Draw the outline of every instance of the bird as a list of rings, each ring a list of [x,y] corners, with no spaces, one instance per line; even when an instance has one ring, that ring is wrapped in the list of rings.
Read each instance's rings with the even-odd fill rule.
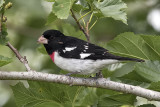
[[[129,61],[144,62],[144,60],[135,58],[131,58],[118,56],[111,54],[108,50],[104,48],[88,42],[71,36],[67,36],[57,30],[51,29],[52,30],[47,30],[39,37],[37,41],[42,44],[43,44],[47,52],[54,63],[60,68],[71,73],[68,74],[79,74],[88,75],[92,74],[99,73],[101,69],[102,69],[108,65],[113,64],[124,61]]]

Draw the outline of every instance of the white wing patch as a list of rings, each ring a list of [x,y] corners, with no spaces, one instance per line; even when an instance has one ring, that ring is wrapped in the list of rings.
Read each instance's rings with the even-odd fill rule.
[[[82,50],[85,52],[86,52],[86,50]]]
[[[84,45],[85,49],[88,49],[88,46],[86,45]]]
[[[83,59],[91,55],[91,53],[81,53],[80,55],[81,59]]]
[[[71,51],[77,48],[78,47],[66,47],[64,51],[63,49],[64,54],[66,51]]]

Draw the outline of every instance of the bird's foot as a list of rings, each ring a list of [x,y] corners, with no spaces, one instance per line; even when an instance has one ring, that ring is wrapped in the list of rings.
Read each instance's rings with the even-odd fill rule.
[[[101,71],[97,73],[96,74],[96,78],[103,78],[103,75]]]
[[[103,78],[103,75],[101,71],[95,74],[97,75],[95,77],[89,76],[94,79]]]

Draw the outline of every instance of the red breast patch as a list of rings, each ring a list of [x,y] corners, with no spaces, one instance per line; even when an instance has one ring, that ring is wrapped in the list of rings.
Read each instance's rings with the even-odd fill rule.
[[[53,62],[54,62],[54,53],[55,55],[54,51],[51,55],[50,53],[50,56]]]

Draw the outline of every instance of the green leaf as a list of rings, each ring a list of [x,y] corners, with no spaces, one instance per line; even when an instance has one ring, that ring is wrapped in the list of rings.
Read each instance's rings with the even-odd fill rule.
[[[87,0],[79,0],[80,4],[84,7],[86,8],[88,5],[88,4]]]
[[[135,70],[121,77],[124,79],[125,79],[136,81],[144,83],[142,82],[147,83],[149,84],[151,82],[141,76],[140,76]]]
[[[122,105],[133,105],[136,99],[136,96],[129,94],[116,94],[118,95],[107,96],[103,96],[103,97],[99,99],[98,103],[98,107],[106,106],[107,104],[107,107],[118,107]]]
[[[117,78],[111,78],[112,81],[116,81],[116,82],[128,84],[136,86],[145,87],[143,88],[147,88],[151,85],[150,84],[145,82],[139,81],[129,79],[121,78],[123,77],[119,77]]]
[[[119,92],[111,90],[105,89],[97,88],[96,94],[99,96],[98,105],[96,106],[101,107],[120,107],[122,105],[133,105],[134,101],[135,103],[136,97],[136,96],[129,94],[123,94]]]
[[[55,2],[55,0],[46,0],[44,1],[51,2]]]
[[[56,20],[57,18],[57,17],[52,11],[48,16],[48,18],[46,24],[46,25],[50,24]]]
[[[8,64],[12,62],[12,58],[5,57],[1,55],[0,56],[0,67],[1,67]]]
[[[135,100],[136,100],[136,96],[131,94],[120,94],[111,96],[108,97],[114,100],[128,104],[129,104],[133,105]]]
[[[74,3],[75,0],[55,0],[54,4],[53,5],[53,9],[52,7],[53,14],[54,12],[56,16],[60,19],[67,19],[69,15],[70,11],[71,8],[73,3]]]
[[[152,82],[150,86],[147,88],[152,90],[159,91],[160,93],[160,81],[158,82]]]
[[[158,47],[160,47],[160,45],[158,41],[160,41],[160,36],[141,35],[136,35],[130,32],[126,32],[128,33],[124,33],[117,36],[114,40],[110,41],[107,45],[107,49],[114,53],[119,54],[117,55],[122,55],[130,57],[141,58],[139,59],[156,60],[160,60],[160,52]]]
[[[37,52],[38,51],[43,54],[48,55],[44,46],[42,45],[41,45],[37,48]]]
[[[96,99],[95,90],[77,86],[73,86],[71,87],[67,85],[58,84],[43,82],[37,82],[29,81],[29,88],[27,88],[21,83],[16,84],[16,85],[11,87],[13,91],[15,98],[16,103],[18,106],[19,107],[40,107],[49,107],[54,105],[57,107],[66,107],[77,106],[86,105],[84,106],[90,105],[94,105],[92,104],[96,101],[93,99]]]
[[[153,104],[144,104],[139,106],[137,107],[157,107]]]
[[[97,88],[96,93],[98,97],[107,96],[116,95],[120,93],[117,91],[115,91],[107,89]]]
[[[0,0],[0,9],[5,2],[4,0]]]
[[[2,32],[0,32],[0,45],[6,45],[6,44],[8,41],[7,35],[8,35],[7,31],[7,27],[6,27],[5,23],[2,23],[2,27],[1,28]]]
[[[72,36],[83,40],[87,40],[86,39],[82,31],[78,30],[73,26],[70,24],[64,24],[62,27],[62,31],[65,35]]]
[[[94,11],[96,16],[97,13],[97,16],[104,17],[111,17],[116,20],[121,20],[123,23],[127,24],[127,18],[125,10],[127,7],[127,5],[121,0],[105,0],[101,2],[94,1],[94,4],[98,10]]]
[[[2,35],[4,36],[0,35],[0,45],[6,45],[6,43],[7,43],[9,39],[4,35]]]
[[[121,77],[125,75],[125,74],[129,74],[128,73],[133,71],[134,69],[135,62],[130,62],[128,63],[127,63],[120,68],[115,70],[112,74],[111,76],[114,77]]]
[[[160,77],[159,79],[160,75],[160,62],[158,61],[146,61],[143,63],[137,63],[136,66],[135,70],[137,73],[138,74],[144,78],[152,82],[156,82],[160,81]]]
[[[73,4],[72,8],[75,12],[79,12],[85,8],[81,5],[79,4]]]
[[[58,103],[54,102],[45,102],[43,103],[39,102],[41,103],[33,106],[36,107],[53,107],[54,104],[54,107],[64,107]],[[27,105],[26,107],[28,107]],[[32,105],[31,107],[33,107]]]
[[[76,106],[81,106],[92,105],[96,102],[98,97],[97,98],[96,92],[96,88],[85,88],[79,95],[77,98],[78,103],[77,101]]]
[[[21,83],[16,84],[16,85],[11,87],[13,91],[15,98],[16,103],[18,107],[26,107],[41,106],[45,104],[43,103],[48,103],[53,104],[57,103],[57,105],[62,106],[62,104],[60,104],[67,100],[64,96],[65,94],[59,86],[55,84],[40,82],[29,82],[29,88],[27,88]]]
[[[159,46],[160,46],[159,42],[160,38],[159,36],[149,35],[151,36],[142,36],[144,35],[141,36],[148,47],[149,50],[154,51],[154,55],[158,57],[160,56],[160,50]]]

